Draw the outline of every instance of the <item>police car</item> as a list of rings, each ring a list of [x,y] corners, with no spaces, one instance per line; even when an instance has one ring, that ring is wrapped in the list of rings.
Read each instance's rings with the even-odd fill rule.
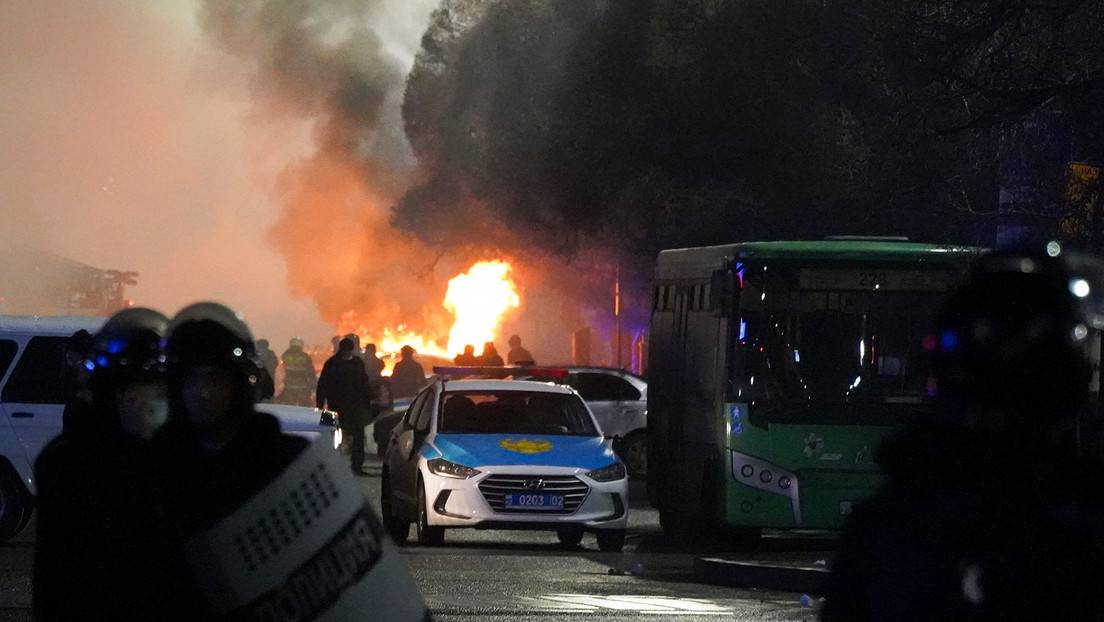
[[[392,434],[384,462],[381,509],[387,529],[397,542],[405,541],[414,522],[419,543],[427,545],[441,544],[446,528],[531,529],[555,531],[564,546],[578,546],[587,530],[595,533],[601,551],[620,551],[624,544],[628,507],[628,482],[625,467],[615,455],[588,407],[572,388],[554,383],[497,379],[450,379],[442,376],[420,392]]]

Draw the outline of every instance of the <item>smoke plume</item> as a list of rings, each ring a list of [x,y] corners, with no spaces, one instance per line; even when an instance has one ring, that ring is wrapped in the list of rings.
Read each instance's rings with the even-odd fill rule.
[[[409,186],[415,163],[402,131],[399,107],[415,40],[395,40],[396,33],[417,33],[428,15],[427,4],[377,0],[314,2],[280,2],[263,0],[229,3],[213,0],[204,3],[201,21],[207,33],[226,50],[251,64],[250,84],[261,129],[266,121],[288,116],[309,121],[313,152],[289,165],[279,176],[277,190],[283,209],[269,236],[287,262],[289,286],[293,295],[313,299],[325,320],[342,330],[365,328],[370,332],[406,326],[439,334],[447,329],[441,310],[431,303],[440,301],[444,291],[437,264],[440,251],[428,248],[420,239],[389,226],[390,208]]]

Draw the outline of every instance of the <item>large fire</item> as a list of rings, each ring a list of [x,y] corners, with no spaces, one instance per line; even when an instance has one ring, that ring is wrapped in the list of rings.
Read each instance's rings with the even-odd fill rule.
[[[509,276],[510,264],[501,261],[477,262],[467,273],[459,275],[450,280],[447,292],[443,303],[446,309],[453,313],[455,320],[449,334],[448,351],[456,353],[461,352],[465,345],[473,345],[479,350],[484,343],[494,341],[496,330],[502,317],[508,310],[519,307],[520,299],[515,285]]]
[[[362,343],[375,343],[381,353],[397,353],[405,345],[409,345],[420,353],[441,358],[451,358],[462,351],[465,345],[474,345],[478,353],[485,342],[494,341],[502,318],[508,311],[519,307],[521,302],[516,285],[510,276],[511,265],[503,260],[476,262],[465,272],[450,279],[442,306],[455,317],[447,341],[419,333],[406,326],[388,327],[381,330],[361,326],[353,331],[361,336]]]

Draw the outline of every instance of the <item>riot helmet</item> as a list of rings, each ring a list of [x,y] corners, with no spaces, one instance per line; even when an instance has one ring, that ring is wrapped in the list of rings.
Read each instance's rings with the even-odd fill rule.
[[[103,416],[109,417],[111,427],[120,426],[122,431],[132,436],[148,439],[166,421],[168,410],[165,386],[166,354],[164,349],[168,320],[162,313],[146,308],[131,308],[119,312],[110,317],[93,339],[85,365],[88,372],[93,404]]]
[[[224,305],[209,301],[191,305],[180,311],[169,324],[167,350],[170,393],[175,413],[183,415],[187,423],[199,428],[219,428],[237,421],[253,412],[253,406],[259,399],[264,374],[262,365],[255,352],[252,334],[240,315]]]
[[[1089,344],[1092,327],[1082,300],[1087,292],[1088,282],[1071,272],[1064,259],[1046,253],[1001,251],[983,255],[976,263],[968,281],[952,295],[938,317],[936,333],[927,338],[927,347],[935,351],[934,364],[937,392],[950,408],[945,409],[958,424],[1011,433],[1035,434],[1054,430],[1056,426],[1075,417],[1087,400],[1091,375]]]

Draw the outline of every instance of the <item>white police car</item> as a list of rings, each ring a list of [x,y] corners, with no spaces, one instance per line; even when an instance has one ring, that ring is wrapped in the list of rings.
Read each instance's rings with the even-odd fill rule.
[[[0,543],[12,537],[25,526],[31,515],[35,491],[33,464],[45,445],[61,431],[64,406],[65,349],[68,338],[80,328],[95,334],[104,322],[103,318],[0,316]],[[334,447],[340,443],[339,432],[334,426],[332,416],[324,417],[322,411],[310,408],[259,403],[258,410],[269,413],[279,419],[282,431],[310,438],[323,434],[333,436]]]
[[[442,543],[445,528],[479,528],[555,530],[564,546],[578,545],[586,531],[594,531],[601,551],[620,551],[624,544],[628,507],[628,486],[625,466],[618,460],[586,404],[572,388],[550,383],[512,380],[452,380],[443,377],[422,390],[392,434],[384,463],[381,509],[387,529],[398,543],[407,540],[410,523],[415,523],[419,543],[429,545]]]

